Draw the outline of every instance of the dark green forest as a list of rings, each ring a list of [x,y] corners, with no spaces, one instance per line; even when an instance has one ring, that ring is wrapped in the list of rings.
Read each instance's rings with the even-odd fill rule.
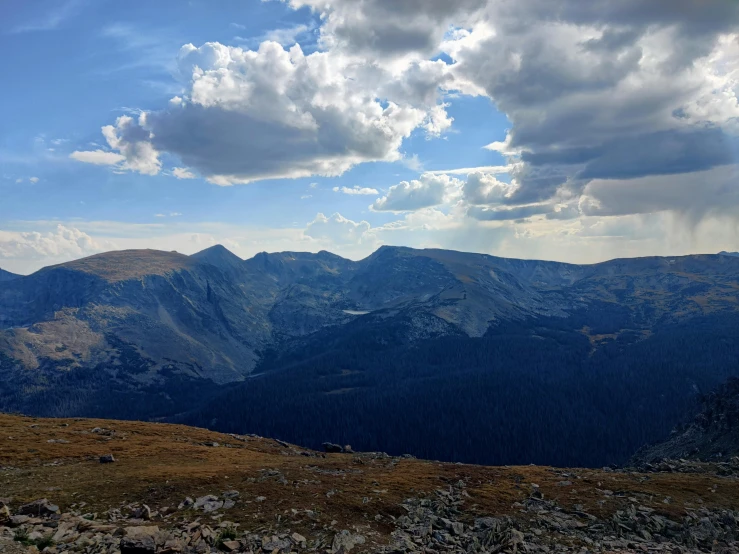
[[[633,323],[632,317],[617,305],[604,303],[599,309],[577,312],[567,318],[529,319],[491,327],[485,336],[473,339],[446,326],[446,335],[411,343],[408,339],[415,321],[403,313],[365,315],[348,324],[327,328],[305,338],[289,340],[264,353],[261,364],[246,382],[222,386],[193,377],[198,368],[164,367],[156,380],[143,387],[134,377],[147,370],[149,362],[122,340],[115,343],[118,352],[115,367],[65,368],[47,360],[40,369],[19,373],[13,370],[14,361],[0,354],[0,404],[4,410],[42,416],[75,416],[168,421],[189,424],[226,432],[253,433],[316,448],[326,441],[352,445],[355,450],[378,451],[449,461],[491,464],[538,464],[562,466],[599,466],[624,463],[642,446],[664,439],[676,425],[689,420],[696,412],[699,397],[739,373],[739,316],[727,311],[674,323],[661,320],[651,332],[622,330]]]
[[[407,346],[403,330],[411,323],[398,318],[361,318],[346,327],[325,329],[307,340],[296,341],[266,355],[256,374],[244,384],[236,385],[205,406],[178,417],[177,421],[229,432],[254,433],[317,448],[325,441],[349,444],[356,450],[377,450],[432,459],[491,464],[542,464],[562,466],[598,466],[624,463],[640,446],[663,439],[675,425],[690,418],[697,407],[697,398],[739,372],[739,316],[728,313],[692,319],[678,324],[662,323],[654,333],[625,332],[594,347],[586,335],[575,331],[589,324],[591,334],[615,333],[623,324],[617,307],[561,319],[555,318],[493,326],[484,337],[446,336]]]

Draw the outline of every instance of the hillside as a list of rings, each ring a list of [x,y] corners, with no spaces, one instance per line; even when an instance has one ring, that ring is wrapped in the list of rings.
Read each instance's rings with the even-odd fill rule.
[[[0,270],[0,282],[5,281],[9,281],[16,278],[20,277],[21,276],[1,269]]]
[[[512,259],[444,250],[385,247],[357,262],[326,252],[260,254],[246,261],[218,245],[192,256],[149,250],[111,252],[47,268],[0,284],[0,410],[43,416],[86,416],[177,421],[228,431],[244,429],[315,447],[327,439],[353,443],[364,449],[475,463],[528,463],[599,466],[626,461],[639,446],[661,440],[696,407],[696,396],[739,374],[739,258],[719,255],[624,259],[591,265]]]
[[[636,464],[655,462],[665,459],[686,459],[710,461],[727,461],[739,456],[739,379],[733,379],[717,390],[705,395],[701,398],[701,410],[694,420],[675,429],[669,439],[641,450],[634,458]]]
[[[542,467],[491,467],[439,463],[374,453],[323,454],[271,439],[240,435],[224,435],[190,427],[134,422],[75,419],[38,419],[0,415],[0,482],[3,497],[0,506],[0,552],[24,551],[23,544],[52,544],[50,552],[234,552],[416,552],[521,552],[578,551],[641,552],[735,551],[739,534],[739,483],[735,476],[718,476],[710,465],[695,473],[648,473]],[[115,462],[101,465],[99,457],[112,454]]]

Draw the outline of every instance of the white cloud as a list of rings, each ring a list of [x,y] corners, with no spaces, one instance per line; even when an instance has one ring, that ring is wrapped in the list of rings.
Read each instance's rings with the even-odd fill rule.
[[[34,184],[39,182],[39,178],[34,176],[29,178],[29,181]]]
[[[396,212],[411,211],[443,204],[458,196],[463,182],[450,176],[425,173],[420,176],[418,180],[403,181],[396,185],[390,187],[386,196],[379,198],[372,204],[371,209],[375,211],[392,211]]]
[[[491,175],[479,172],[469,174],[463,188],[463,197],[466,202],[472,205],[499,204],[509,197],[515,188],[513,185],[500,181]]]
[[[152,133],[145,130],[146,120],[146,113],[141,113],[137,123],[132,117],[125,115],[119,117],[114,125],[103,126],[102,132],[111,148],[119,151],[124,158],[123,168],[138,172],[142,174],[151,175],[157,174],[161,168],[161,163],[159,159],[159,153],[151,143]]]
[[[70,154],[70,158],[82,162],[97,165],[117,165],[123,162],[125,158],[123,155],[112,152],[108,152],[101,150],[96,150],[94,151],[76,151]]]
[[[173,155],[215,184],[228,185],[253,182],[260,179],[340,175],[358,163],[373,161],[401,161],[403,157],[399,150],[403,140],[417,128],[433,135],[446,131],[451,123],[444,106],[437,101],[439,83],[447,78],[444,62],[417,61],[399,68],[386,68],[362,59],[331,51],[320,51],[306,55],[297,44],[286,51],[279,43],[266,41],[255,52],[211,42],[198,48],[189,44],[182,47],[179,57],[180,74],[189,82],[181,104],[159,112],[142,113],[137,121],[126,115],[102,129],[108,144],[126,159],[121,167],[146,174],[156,174],[161,168],[160,155],[165,152]]]
[[[293,46],[297,41],[298,37],[310,31],[312,28],[304,24],[300,24],[290,27],[271,30],[265,34],[263,40],[276,42],[283,46]]]
[[[394,2],[382,0],[283,0],[294,8],[309,7],[322,18],[321,43],[324,48],[364,58],[386,67],[407,67],[418,60],[425,62],[440,50],[452,59],[453,65],[439,62],[393,83],[396,90],[410,90],[420,82],[419,92],[437,87],[463,94],[488,96],[507,116],[512,126],[505,139],[492,142],[487,148],[508,155],[518,185],[508,203],[524,206],[578,196],[591,179],[625,180],[650,176],[704,171],[735,162],[739,141],[739,3],[714,0],[703,2],[658,2],[654,3],[568,0],[502,2],[485,0],[405,0]],[[436,127],[431,119],[426,124],[431,132]]]
[[[355,222],[344,217],[338,213],[334,213],[331,217],[326,217],[323,213],[318,213],[315,219],[307,225],[304,234],[309,237],[315,239],[340,244],[355,243],[360,243],[370,237],[369,233],[371,226],[367,221]]]
[[[507,173],[513,168],[509,165],[504,165],[502,166],[483,166],[460,168],[456,168],[440,170],[427,171],[424,173],[436,175],[442,174],[451,175],[468,175],[472,173],[498,174]]]
[[[99,252],[112,245],[109,243],[96,241],[89,235],[74,227],[58,224],[55,229],[48,232],[22,232],[0,231],[0,259],[48,259],[55,262],[61,259],[73,259]]]
[[[333,190],[334,192],[338,192],[349,195],[375,195],[380,194],[378,190],[373,188],[356,186],[350,188],[350,187],[343,186],[341,187],[334,187]]]
[[[172,175],[179,179],[193,179],[197,177],[193,172],[186,168],[178,167],[174,167],[172,170]]]

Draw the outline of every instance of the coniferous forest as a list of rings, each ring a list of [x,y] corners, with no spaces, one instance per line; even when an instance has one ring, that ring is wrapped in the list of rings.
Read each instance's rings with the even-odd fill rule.
[[[324,440],[351,445],[355,449],[384,451],[427,458],[489,464],[544,464],[560,466],[598,466],[623,463],[642,445],[665,438],[675,425],[692,417],[699,395],[738,373],[739,317],[727,314],[698,318],[679,324],[666,324],[649,336],[624,334],[595,346],[584,334],[573,332],[583,323],[578,318],[538,320],[492,328],[484,337],[448,336],[407,347],[397,334],[402,322],[364,324],[361,320],[339,329],[328,329],[306,341],[297,341],[280,354],[269,352],[256,374],[245,383],[230,388],[204,407],[180,416],[174,420],[229,432],[254,433],[317,448]],[[589,314],[586,322],[604,334],[617,322],[605,314],[600,324]]]

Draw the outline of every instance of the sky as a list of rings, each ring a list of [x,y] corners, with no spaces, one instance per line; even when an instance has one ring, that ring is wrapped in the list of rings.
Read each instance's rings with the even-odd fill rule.
[[[0,5],[0,48],[4,53],[0,127],[0,269],[26,274],[53,264],[112,249],[151,248],[192,253],[220,243],[245,259],[261,251],[329,251],[358,260],[384,244],[481,252],[501,256],[593,263],[612,258],[739,250],[739,0],[516,0],[127,0],[4,0]]]

